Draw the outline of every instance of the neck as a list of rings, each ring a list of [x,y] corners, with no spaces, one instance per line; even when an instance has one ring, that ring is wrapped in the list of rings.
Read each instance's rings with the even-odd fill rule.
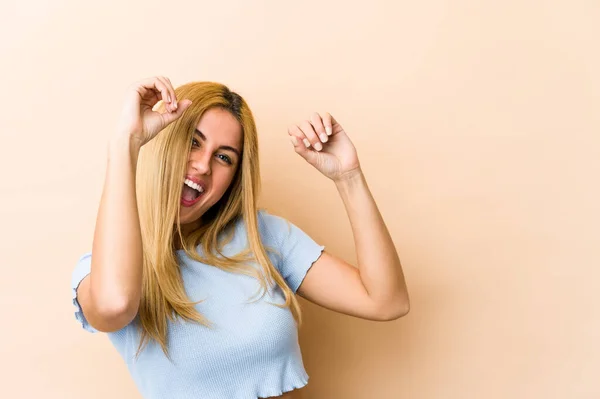
[[[184,238],[200,227],[200,220],[182,225],[181,226],[181,233]],[[177,250],[183,249],[183,246],[178,234],[177,233],[176,226],[174,226],[173,233],[173,237],[174,249]]]

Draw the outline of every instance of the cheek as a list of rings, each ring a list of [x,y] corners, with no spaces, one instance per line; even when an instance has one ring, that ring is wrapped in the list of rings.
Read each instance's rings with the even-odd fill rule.
[[[220,193],[224,193],[229,187],[233,181],[235,176],[235,170],[224,170],[218,175],[220,176],[215,176],[217,179],[217,181],[212,180],[219,187],[219,191]]]

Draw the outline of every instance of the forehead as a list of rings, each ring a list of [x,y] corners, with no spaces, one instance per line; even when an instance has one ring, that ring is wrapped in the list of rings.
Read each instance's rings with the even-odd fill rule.
[[[207,140],[214,140],[224,144],[234,145],[233,144],[241,145],[242,141],[242,129],[240,124],[234,116],[228,111],[221,108],[213,108],[206,111],[201,118],[196,128],[203,133]]]

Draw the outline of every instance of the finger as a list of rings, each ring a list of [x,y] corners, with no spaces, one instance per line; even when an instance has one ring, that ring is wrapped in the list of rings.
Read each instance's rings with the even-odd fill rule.
[[[170,79],[167,78],[168,81],[171,88],[172,88],[173,94],[173,100],[175,104],[175,107],[178,108],[179,106],[179,102],[177,97],[177,93],[175,89],[170,80]]]
[[[163,78],[167,84],[168,89],[169,88],[171,94],[172,106],[173,104],[176,110],[178,106],[177,96],[174,88],[169,78],[164,76],[160,78]]]
[[[141,90],[140,95],[143,97],[141,98],[150,104],[151,104],[153,109],[156,105],[156,104],[160,102],[162,98],[162,96],[160,92],[156,92],[154,88],[141,87]]]
[[[322,119],[318,112],[316,112],[312,114],[311,119],[310,121],[319,138],[321,142],[326,143],[328,140],[328,136],[326,133],[325,127],[323,123]]]
[[[172,100],[173,102],[172,94],[170,89],[168,83],[165,78],[161,76],[157,76],[156,79],[161,82],[162,85],[166,88],[167,92],[167,96],[163,96],[163,102],[166,110],[170,113],[174,111],[173,105]]]
[[[321,151],[323,147],[316,133],[312,124],[308,120],[304,120],[299,126],[307,141],[303,140],[308,149],[312,145],[315,150]]]
[[[288,134],[290,135],[291,141],[294,147],[295,152],[300,155],[310,163],[315,162],[315,158],[317,155],[315,151],[311,151],[307,145],[302,141],[307,139],[306,138],[302,130],[296,125],[291,125],[288,129]]]
[[[331,136],[333,133],[333,128],[334,120],[331,114],[327,113],[324,113],[322,119],[325,129],[327,136]]]
[[[161,76],[157,76],[157,80],[159,80],[167,90],[167,97],[162,97],[167,99],[165,102],[165,107],[168,112],[173,112],[177,109],[176,108],[174,104],[174,97],[175,97],[173,88],[172,87],[165,77]]]
[[[183,99],[180,103],[178,107],[174,112],[170,112],[161,114],[163,118],[164,124],[165,122],[165,127],[169,124],[181,117],[183,114],[189,107],[192,103],[192,101],[188,99]]]
[[[288,134],[290,137],[291,142],[294,147],[298,147],[303,146],[303,148],[307,148],[306,147],[302,142],[301,133],[298,128],[297,126],[293,125],[288,127]]]
[[[140,97],[142,101],[152,101],[157,99],[158,100],[152,104],[154,104],[162,99],[162,92],[155,87],[155,80],[157,80],[153,77],[141,80],[132,84],[132,88],[137,92]]]
[[[156,78],[152,78],[148,85],[144,85],[148,90],[152,90],[166,103],[170,103],[170,95],[168,90],[164,82],[162,82],[159,78],[155,77]]]

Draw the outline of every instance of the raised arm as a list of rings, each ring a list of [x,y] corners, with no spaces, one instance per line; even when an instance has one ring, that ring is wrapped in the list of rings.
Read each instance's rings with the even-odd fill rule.
[[[192,102],[184,99],[178,108],[174,90],[169,80],[163,77],[155,77],[136,82],[127,89],[123,111],[116,134],[109,142],[106,176],[96,222],[92,248],[91,271],[81,282],[77,290],[77,299],[89,324],[100,331],[108,332],[119,330],[131,322],[136,315],[139,307],[142,287],[142,266],[143,259],[141,230],[136,198],[136,168],[139,152],[142,146],[153,138],[170,123],[179,118]],[[166,104],[166,113],[160,113],[152,110],[153,106],[162,98]]]
[[[109,143],[108,160],[105,181],[96,221],[92,251],[91,273],[83,279],[77,291],[78,300],[89,323],[98,330],[107,332],[119,330],[130,322],[137,313],[141,291],[142,271],[142,244],[135,190],[135,172],[139,150],[138,144],[125,138],[115,138]]]
[[[358,261],[358,268],[325,251],[308,271],[297,292],[306,299],[334,311],[371,320],[385,321],[397,319],[407,314],[410,308],[408,292],[401,264],[395,246],[368,186],[360,166],[356,149],[339,123],[329,114],[320,115],[315,112],[310,121],[306,120],[299,125],[292,125],[288,131],[296,152],[324,175],[334,181],[346,209],[352,229]]]

